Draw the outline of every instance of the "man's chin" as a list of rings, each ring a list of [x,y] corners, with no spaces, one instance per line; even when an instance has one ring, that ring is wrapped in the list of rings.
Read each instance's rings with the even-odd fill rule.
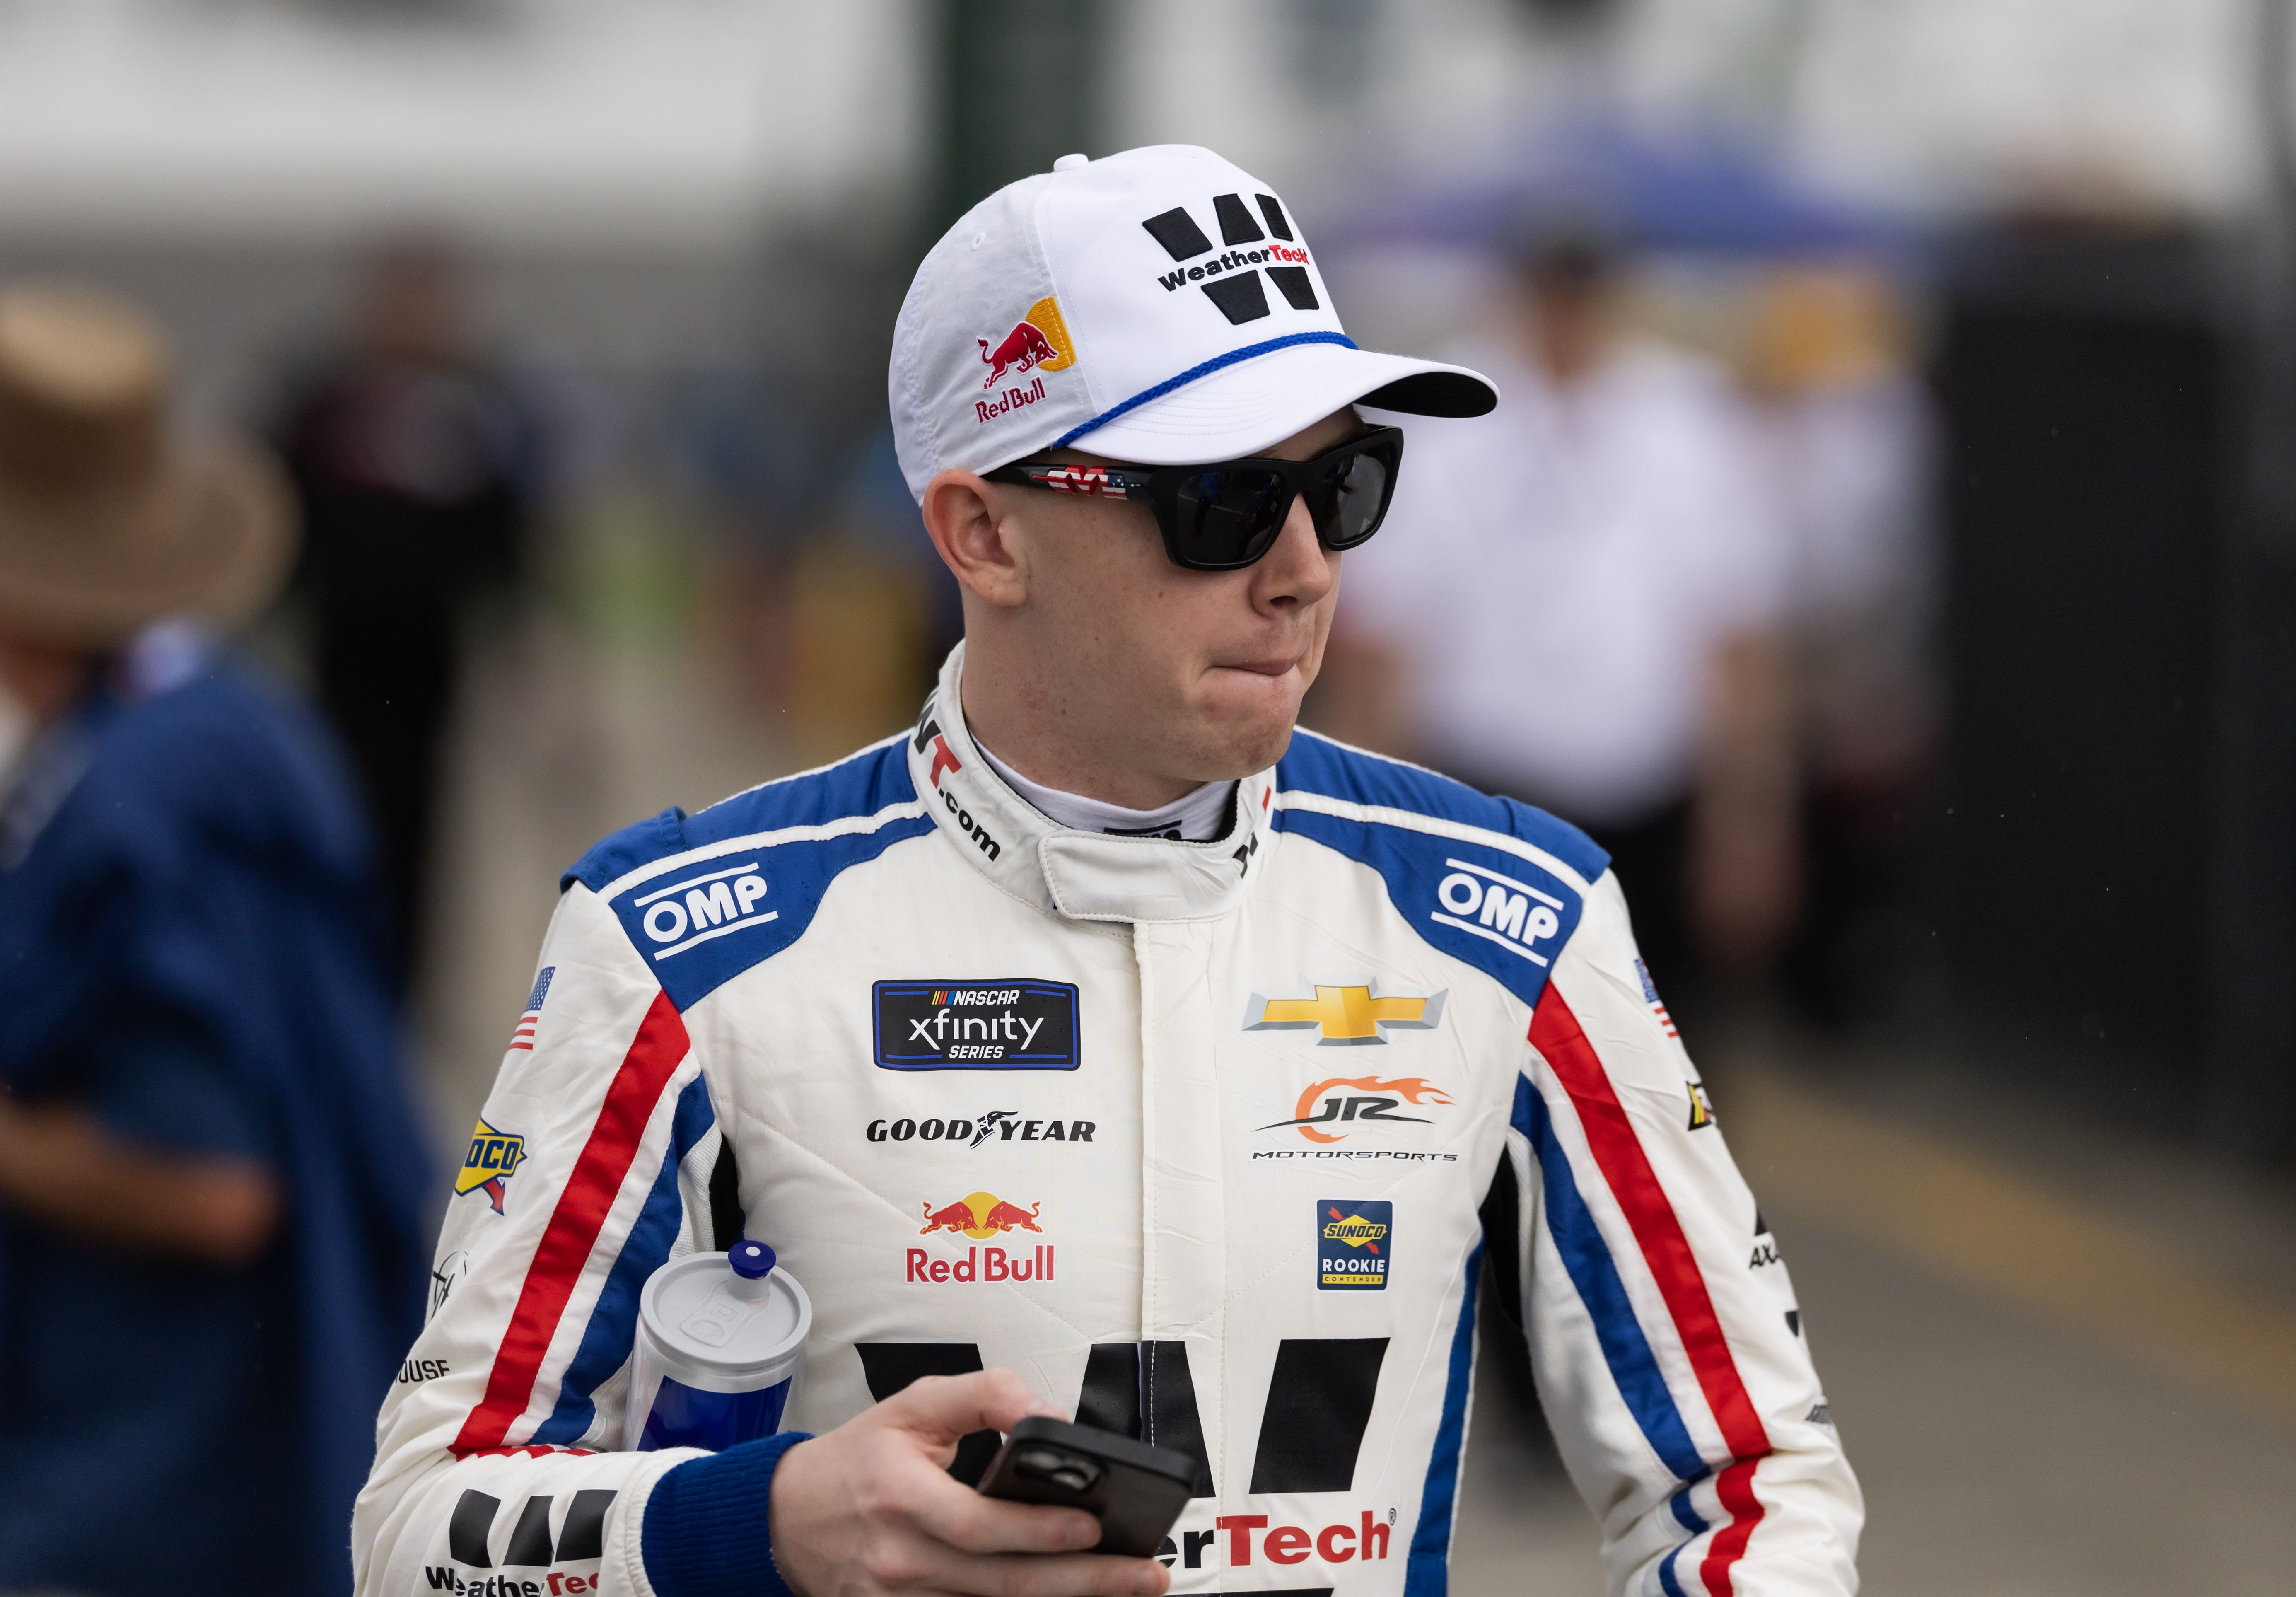
[[[1297,720],[1296,702],[1285,713],[1221,716],[1206,727],[1205,764],[1218,768],[1207,770],[1201,780],[1234,780],[1265,769],[1280,758],[1290,743]]]

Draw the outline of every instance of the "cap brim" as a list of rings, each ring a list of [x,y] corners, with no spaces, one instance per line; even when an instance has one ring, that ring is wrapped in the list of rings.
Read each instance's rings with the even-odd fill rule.
[[[1481,374],[1460,366],[1319,342],[1292,345],[1221,368],[1075,436],[1068,446],[1110,459],[1153,465],[1194,463],[1250,455],[1271,447],[1348,405],[1360,402],[1383,410],[1445,417],[1472,417],[1489,413],[1498,402],[1497,387]]]

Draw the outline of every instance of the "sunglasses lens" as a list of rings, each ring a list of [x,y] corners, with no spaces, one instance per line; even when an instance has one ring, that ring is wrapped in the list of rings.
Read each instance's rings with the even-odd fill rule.
[[[1384,515],[1394,480],[1392,453],[1382,445],[1376,443],[1344,455],[1332,463],[1324,481],[1315,489],[1313,507],[1320,536],[1328,547],[1345,550],[1365,541],[1376,531]]]
[[[1210,469],[1188,474],[1179,485],[1177,541],[1179,553],[1191,563],[1215,569],[1248,564],[1262,556],[1280,529],[1292,495],[1282,474],[1263,469],[1243,467]]]

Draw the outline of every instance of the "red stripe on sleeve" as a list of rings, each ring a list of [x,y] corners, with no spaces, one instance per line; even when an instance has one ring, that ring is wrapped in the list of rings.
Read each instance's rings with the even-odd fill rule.
[[[1770,1441],[1738,1371],[1691,1246],[1605,1070],[1555,983],[1548,982],[1535,1010],[1529,1039],[1556,1075],[1575,1107],[1601,1175],[1619,1202],[1668,1308],[1710,1411],[1737,1463],[1723,1470],[1717,1486],[1734,1521],[1717,1533],[1701,1575],[1713,1597],[1729,1597],[1729,1566],[1737,1560],[1763,1511],[1751,1486],[1754,1462],[1771,1452]]]
[[[1716,1533],[1700,1566],[1701,1577],[1710,1597],[1732,1597],[1731,1567],[1742,1557],[1754,1527],[1762,1519],[1764,1511],[1751,1486],[1756,1462],[1749,1459],[1726,1468],[1716,1480],[1721,1505],[1732,1514],[1732,1521]]]
[[[508,1429],[529,1406],[543,1359],[668,1082],[690,1049],[681,1018],[666,995],[658,992],[607,1092],[595,1122],[545,1229],[491,1367],[484,1397],[470,1414],[450,1448],[459,1455],[500,1446],[506,1439]]]

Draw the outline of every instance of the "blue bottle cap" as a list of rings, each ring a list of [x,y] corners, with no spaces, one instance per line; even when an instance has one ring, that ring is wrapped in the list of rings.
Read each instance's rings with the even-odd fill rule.
[[[776,1255],[769,1246],[754,1241],[743,1241],[734,1245],[728,1252],[729,1263],[736,1274],[747,1279],[758,1279],[768,1275],[776,1265]]]

